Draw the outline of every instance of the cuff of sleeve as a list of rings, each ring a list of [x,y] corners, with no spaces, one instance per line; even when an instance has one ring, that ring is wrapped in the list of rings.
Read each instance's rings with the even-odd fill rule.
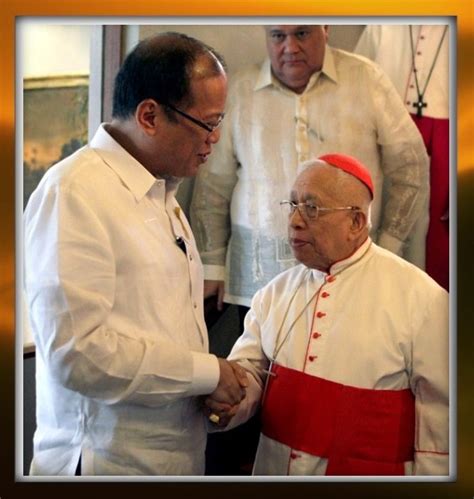
[[[204,278],[207,280],[213,280],[224,281],[225,279],[225,267],[221,266],[213,265],[205,265],[203,266],[204,272]]]
[[[377,241],[378,245],[394,253],[399,256],[403,255],[402,254],[403,246],[403,242],[385,232],[381,232],[379,236]]]
[[[422,453],[415,451],[415,463],[413,471],[413,475],[419,475],[440,476],[449,475],[449,453],[432,453],[428,452]]]
[[[219,364],[216,355],[192,351],[193,368],[193,373],[192,386],[189,395],[206,395],[212,393],[218,385],[220,374]]]

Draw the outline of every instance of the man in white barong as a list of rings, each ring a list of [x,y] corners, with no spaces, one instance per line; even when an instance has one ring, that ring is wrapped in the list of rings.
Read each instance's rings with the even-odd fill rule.
[[[229,429],[247,420],[261,403],[263,424],[253,474],[259,475],[449,475],[448,408],[448,293],[422,270],[375,244],[369,236],[371,203],[374,196],[374,187],[369,171],[353,157],[337,154],[328,154],[305,164],[294,185],[290,198],[279,203],[288,211],[289,242],[299,265],[280,274],[254,295],[242,334],[228,357],[244,366],[251,375],[246,399],[238,406],[230,407],[212,398],[206,400],[207,411],[216,429]]]

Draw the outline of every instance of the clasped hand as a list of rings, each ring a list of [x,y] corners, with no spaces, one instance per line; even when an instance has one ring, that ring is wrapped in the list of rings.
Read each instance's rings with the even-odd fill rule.
[[[230,421],[237,411],[240,404],[246,395],[246,389],[249,383],[246,370],[234,361],[228,361],[224,359],[218,358],[220,370],[220,376],[218,386],[204,401],[204,411],[207,416],[214,414],[220,417],[217,426],[222,427],[226,426]]]

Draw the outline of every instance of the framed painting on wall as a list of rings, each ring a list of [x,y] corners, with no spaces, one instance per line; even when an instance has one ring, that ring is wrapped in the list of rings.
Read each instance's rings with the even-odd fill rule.
[[[25,78],[23,96],[24,102],[24,130],[23,167],[24,183],[23,209],[25,207],[31,194],[49,167],[68,156],[81,147],[87,142],[89,77],[80,75],[68,75],[57,77]]]

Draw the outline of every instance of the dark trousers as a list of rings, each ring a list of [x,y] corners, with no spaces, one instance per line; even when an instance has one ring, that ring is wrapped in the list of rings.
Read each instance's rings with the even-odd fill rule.
[[[225,432],[209,433],[208,436],[206,452],[206,475],[226,475],[230,476],[251,474],[254,461],[260,433],[260,414],[258,413],[247,422],[231,430]],[[206,315],[206,322],[209,329],[218,319],[220,314],[215,311],[211,311],[209,306]],[[239,331],[243,333],[243,324],[245,316],[249,309],[243,306],[238,306],[238,311]]]

